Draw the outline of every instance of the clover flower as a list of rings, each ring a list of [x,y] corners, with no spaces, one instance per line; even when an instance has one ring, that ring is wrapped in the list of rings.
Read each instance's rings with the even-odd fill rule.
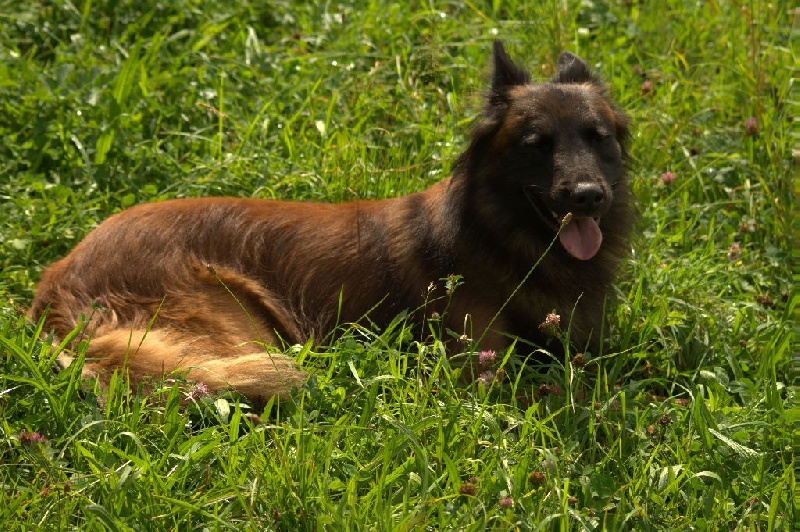
[[[548,336],[555,336],[558,331],[560,324],[560,316],[554,312],[552,312],[547,314],[544,321],[540,323],[538,327],[541,332]]]
[[[487,350],[480,353],[478,359],[479,366],[483,369],[487,369],[493,366],[496,360],[496,355],[495,351],[491,350]]]

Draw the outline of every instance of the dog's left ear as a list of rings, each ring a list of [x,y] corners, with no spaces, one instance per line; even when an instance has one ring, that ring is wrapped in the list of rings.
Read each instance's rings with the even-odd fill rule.
[[[496,96],[503,97],[510,88],[517,85],[523,85],[530,82],[530,76],[527,71],[515,64],[507,54],[501,41],[497,39],[494,43],[493,58],[493,65],[492,92]]]
[[[557,66],[557,70],[554,81],[560,83],[581,83],[595,81],[590,72],[588,67],[584,61],[577,56],[569,52],[562,52],[559,57]]]

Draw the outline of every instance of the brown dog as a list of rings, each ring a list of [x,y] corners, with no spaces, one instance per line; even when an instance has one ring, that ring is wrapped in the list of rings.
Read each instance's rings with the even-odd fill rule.
[[[304,374],[289,357],[269,353],[268,346],[322,339],[340,324],[367,320],[384,327],[403,310],[414,310],[421,319],[439,312],[447,329],[480,341],[479,348],[503,348],[515,336],[540,344],[544,339],[536,327],[551,310],[569,318],[570,341],[579,349],[598,347],[603,305],[619,263],[627,255],[634,212],[624,169],[627,120],[582,60],[567,52],[561,55],[556,76],[551,82],[532,84],[527,73],[511,61],[499,41],[495,43],[492,85],[468,147],[456,162],[453,176],[420,193],[394,199],[327,204],[224,198],[186,199],[138,206],[109,218],[82,241],[68,256],[45,270],[30,314],[37,320],[46,313],[46,328],[62,339],[88,317],[83,330],[90,338],[83,374],[107,378],[114,369],[126,367],[133,381],[178,370],[214,389],[232,388],[255,400],[284,394],[304,380]],[[430,292],[429,287],[451,274],[461,275],[462,285],[446,298]]]

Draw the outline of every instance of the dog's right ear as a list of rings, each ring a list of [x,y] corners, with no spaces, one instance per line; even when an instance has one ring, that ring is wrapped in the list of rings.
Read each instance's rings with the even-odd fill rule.
[[[499,98],[504,99],[507,92],[511,87],[526,84],[530,82],[530,75],[523,69],[514,63],[507,54],[501,41],[496,39],[494,43],[493,57],[492,100]]]

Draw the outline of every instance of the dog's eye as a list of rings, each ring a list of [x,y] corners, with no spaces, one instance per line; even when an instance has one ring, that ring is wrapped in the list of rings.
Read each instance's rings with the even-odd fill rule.
[[[532,133],[521,138],[521,143],[523,146],[532,147],[543,150],[548,149],[552,146],[552,138],[547,135],[539,133]]]
[[[591,128],[586,133],[586,137],[590,140],[594,142],[600,143],[604,142],[612,137],[611,133],[607,130],[602,128]]]

